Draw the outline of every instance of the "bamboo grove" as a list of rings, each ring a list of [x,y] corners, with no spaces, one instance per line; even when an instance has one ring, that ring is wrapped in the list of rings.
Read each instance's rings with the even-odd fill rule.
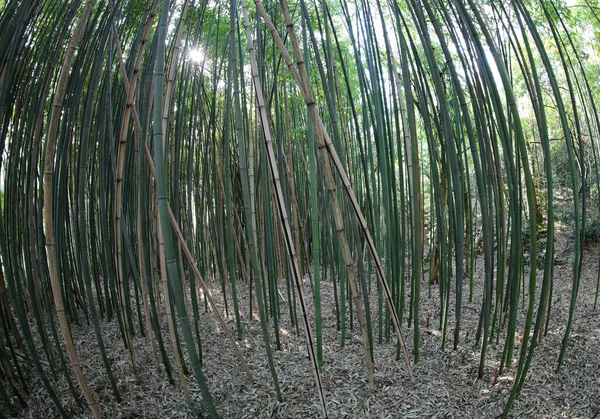
[[[483,283],[477,340],[480,359],[478,377],[484,377],[489,342],[505,342],[497,374],[515,367],[515,380],[505,414],[524,385],[537,344],[552,324],[555,147],[561,147],[574,213],[575,242],[570,310],[557,370],[567,355],[580,282],[586,211],[589,187],[598,182],[598,60],[580,47],[582,34],[569,30],[576,18],[560,0],[481,1],[477,0],[359,0],[204,1],[200,0],[20,1],[0,2],[0,118],[2,205],[0,216],[1,281],[0,393],[6,413],[13,413],[27,400],[26,367],[39,376],[61,417],[70,416],[53,390],[53,380],[66,380],[74,399],[84,399],[95,418],[103,414],[82,370],[87,360],[76,352],[72,324],[92,326],[114,398],[122,399],[102,337],[107,327],[118,328],[134,381],[143,367],[137,362],[131,336],[144,335],[170,383],[181,386],[189,399],[189,380],[201,390],[204,409],[211,418],[219,415],[204,377],[199,312],[210,308],[227,337],[228,345],[251,382],[254,376],[236,345],[246,332],[240,311],[249,309],[249,319],[258,318],[276,398],[283,398],[276,363],[281,318],[289,317],[306,343],[309,361],[301,367],[311,370],[322,416],[327,416],[327,399],[319,371],[324,363],[322,318],[324,310],[336,310],[339,345],[344,346],[348,328],[357,328],[361,333],[368,386],[373,386],[375,362],[374,345],[397,344],[397,357],[412,380],[412,365],[419,362],[422,286],[440,294],[437,321],[443,348],[450,351],[462,344],[461,308],[472,299],[476,283]],[[600,24],[594,4],[584,0],[579,10],[589,28]],[[333,282],[336,307],[322,307],[321,282]],[[237,291],[241,284],[250,289],[249,307],[242,307]],[[224,305],[219,307],[208,290],[213,286],[221,291]],[[526,311],[525,322],[517,322],[519,310]],[[475,269],[478,256],[483,258],[482,272]],[[516,354],[515,334],[523,336]],[[543,248],[537,245],[542,233],[546,235]]]

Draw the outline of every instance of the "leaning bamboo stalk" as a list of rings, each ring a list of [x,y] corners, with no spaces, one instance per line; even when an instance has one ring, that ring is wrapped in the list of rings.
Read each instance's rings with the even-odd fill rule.
[[[167,278],[167,271],[165,258],[164,243],[161,223],[157,223],[157,232],[160,268],[161,282],[163,287],[164,301],[170,336],[173,347],[173,351],[178,371],[181,386],[184,392],[185,399],[189,402],[191,398],[183,368],[181,357],[180,349],[177,343],[175,328],[171,307],[169,288]],[[157,205],[154,211],[158,211]],[[158,213],[154,216],[158,219]]]
[[[162,108],[164,100],[163,92],[165,72],[165,54],[167,35],[167,24],[170,8],[170,2],[163,1],[160,17],[156,31],[156,57],[153,76],[155,82],[153,92],[154,99],[153,114],[153,147],[156,158],[155,176],[156,186],[156,199],[159,211],[158,221],[161,225],[163,236],[166,266],[176,309],[192,370],[196,379],[210,417],[219,418],[204,375],[196,348],[187,311],[185,305],[183,281],[180,274],[176,260],[175,242],[173,238],[171,227],[168,218],[168,211],[169,207],[168,198],[166,163],[166,158],[163,148],[163,143],[166,139],[167,134],[163,132],[162,121]]]
[[[323,170],[330,199],[336,232],[341,250],[341,260],[346,266],[340,270],[341,319],[341,343],[343,347],[345,340],[345,274],[347,278],[355,305],[361,331],[366,362],[369,387],[373,389],[373,354],[371,348],[372,341],[369,326],[361,298],[361,290],[357,283],[354,263],[348,242],[340,204],[338,200],[337,189],[331,170],[328,156],[322,150]],[[335,111],[335,106],[327,87],[324,92],[326,96],[329,112],[333,115],[332,126],[335,142],[340,145],[339,133]],[[303,2],[302,7],[306,25],[313,44],[318,45],[306,8]],[[318,69],[325,87],[329,84],[322,65],[318,65]],[[315,57],[318,64],[321,60],[319,50],[315,48]],[[352,306],[350,306],[350,318],[352,323]],[[328,63],[330,57],[325,55]],[[316,282],[314,288],[318,288]],[[302,41],[306,43],[306,38]]]
[[[236,343],[234,338],[221,315],[197,267],[197,264],[189,248],[177,221],[169,204],[168,208],[170,221],[175,233],[177,236],[180,244],[191,266],[197,281],[198,281],[208,302],[231,343],[235,353],[243,367],[246,374],[251,381],[255,381],[252,373],[244,359]],[[153,159],[148,148],[146,146],[146,157],[152,176],[155,177],[156,173]]]
[[[203,289],[204,293],[220,323],[223,329],[231,342],[235,352],[247,375],[250,380],[254,382],[254,378],[235,341],[221,315],[208,290],[208,288],[204,282],[196,266],[197,265],[184,239],[178,224],[173,214],[169,204],[169,209],[171,216],[171,222],[189,261],[195,274]],[[146,143],[145,146],[145,153],[151,174],[155,179],[156,173],[153,159]],[[134,119],[134,125],[135,129],[141,131],[142,129],[136,105],[131,105],[131,112]],[[129,83],[123,65],[120,65],[121,73],[125,87],[128,91]],[[123,56],[119,55],[120,62],[123,63]]]
[[[233,94],[235,110],[235,127],[239,153],[239,167],[246,228],[248,260],[252,277],[249,282],[250,290],[250,314],[252,314],[252,298],[255,298],[255,306],[258,312],[263,341],[275,392],[278,400],[283,401],[272,352],[267,323],[267,316],[262,295],[263,288],[262,283],[262,276],[259,264],[256,233],[254,226],[252,203],[249,191],[254,189],[249,180],[249,172],[253,170],[253,159],[250,157],[250,164],[248,164],[245,140],[245,131],[243,125],[244,112],[242,112],[242,103],[239,91],[244,89],[244,79],[239,77],[238,68],[243,67],[243,61],[241,55],[238,66],[237,54],[233,54],[230,61],[233,72]],[[230,8],[231,12],[230,19],[237,21],[237,12],[236,0],[231,0]],[[250,134],[246,132],[251,148],[252,138]],[[253,283],[255,288],[255,294],[251,293]],[[244,111],[248,109],[244,100]]]
[[[343,279],[347,279],[354,302],[361,331],[367,369],[367,374],[369,386],[373,390],[373,357],[370,344],[370,337],[361,295],[361,290],[357,282],[353,259],[348,241],[340,204],[338,200],[337,189],[333,177],[328,156],[322,150],[323,171],[331,205],[335,228],[338,238],[339,245],[341,249],[341,260],[344,264],[346,269],[340,271],[341,284],[340,291],[342,303],[341,325],[342,341],[342,346],[345,339],[345,300],[344,283]],[[306,25],[311,36],[313,44],[316,44],[313,30],[309,20],[306,20]],[[328,108],[334,113],[334,106],[330,100],[328,100]],[[322,80],[326,79],[321,65],[318,69],[322,75]],[[338,136],[338,129],[334,127],[334,135]],[[350,306],[350,316],[352,319],[352,306]],[[303,4],[303,11],[306,17],[306,9]],[[319,55],[315,54],[318,62],[320,60]],[[339,137],[336,142],[340,142]],[[343,278],[345,274],[348,278]]]
[[[169,214],[170,220],[176,234],[196,277],[202,288],[205,296],[211,306],[228,338],[232,344],[232,346],[248,378],[252,381],[254,381],[254,377],[249,367],[245,361],[237,345],[233,336],[226,325],[222,317],[219,313],[212,297],[198,270],[196,262],[188,247],[174,215],[170,207],[169,208]]]
[[[252,77],[264,138],[271,178],[274,184],[274,194],[277,202],[279,218],[289,260],[296,287],[302,315],[303,325],[307,347],[321,404],[323,417],[328,417],[324,388],[322,384],[312,337],[312,333],[309,322],[298,264],[298,260],[296,255],[282,190],[274,152],[269,123],[262,87],[258,72],[253,39],[250,29],[246,0],[242,0],[243,16],[251,67]]]
[[[225,332],[231,342],[235,352],[247,375],[250,380],[254,382],[254,378],[250,370],[234,340],[209,292],[207,287],[202,278],[196,266],[197,265],[185,241],[182,233],[169,205],[169,211],[171,215],[171,222],[189,261],[193,269],[197,279],[200,283],[205,295]],[[145,145],[145,154],[149,167],[151,175],[156,179],[156,171],[153,159],[146,143]],[[141,131],[142,129],[136,105],[130,107],[134,122],[135,129]],[[126,90],[129,90],[130,85],[127,78],[123,64],[123,58],[121,53],[119,55],[121,74]]]
[[[306,71],[287,5],[285,0],[281,2],[289,33],[302,77],[298,72],[281,38],[262,5],[259,1],[255,0],[256,7],[272,34],[274,39],[300,90],[310,111],[317,133],[318,146],[322,153],[326,152],[333,162],[355,213],[371,254],[376,265],[378,277],[386,296],[388,306],[392,315],[392,320],[397,334],[400,340],[405,363],[412,382],[414,378],[407,351],[390,291],[383,272],[383,268],[366,222],[359,205],[350,182],[318,111],[311,91],[307,81]],[[324,172],[330,166],[324,164]],[[325,176],[327,180],[334,177]]]
[[[53,201],[54,164],[58,134],[66,91],[73,60],[79,39],[83,31],[95,2],[92,0],[87,1],[74,29],[73,34],[68,46],[58,78],[50,118],[45,154],[43,183],[44,205],[44,222],[49,273],[57,315],[64,338],[67,351],[70,361],[80,386],[90,409],[96,419],[101,417],[99,408],[88,386],[77,356],[65,311],[58,269],[54,232]]]

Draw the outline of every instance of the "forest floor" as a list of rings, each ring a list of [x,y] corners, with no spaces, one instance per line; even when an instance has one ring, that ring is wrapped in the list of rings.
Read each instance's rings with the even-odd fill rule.
[[[340,347],[340,333],[337,329],[332,281],[322,281],[323,332],[323,378],[330,417],[379,418],[451,417],[490,418],[500,415],[508,399],[515,372],[526,308],[519,312],[514,364],[495,380],[504,342],[489,345],[484,378],[477,379],[479,349],[474,340],[481,303],[483,266],[480,257],[475,270],[473,301],[468,301],[468,285],[465,286],[460,343],[456,351],[452,349],[454,312],[450,308],[446,350],[441,349],[442,338],[439,329],[439,299],[437,287],[433,286],[429,297],[427,281],[422,282],[420,325],[420,362],[414,366],[415,384],[411,383],[403,362],[395,360],[396,342],[374,344],[375,370],[375,389],[370,391],[367,384],[363,349],[356,321],[354,330],[348,329],[345,347]],[[572,248],[566,232],[558,230],[557,235],[552,310],[549,331],[537,348],[526,383],[511,412],[511,417],[552,418],[559,417],[600,418],[600,311],[593,312],[600,246],[596,244],[586,247],[579,295],[573,328],[565,362],[560,373],[555,371],[568,314],[572,281]],[[282,299],[280,327],[281,350],[273,351],[284,400],[278,403],[273,389],[258,321],[249,319],[248,290],[245,283],[238,283],[241,311],[243,315],[244,339],[238,344],[255,376],[255,382],[250,382],[244,373],[213,313],[202,311],[200,322],[204,363],[202,367],[219,414],[227,418],[303,418],[320,416],[319,402],[302,332],[298,336],[289,320],[287,305]],[[110,389],[92,326],[73,326],[73,335],[84,373],[105,417],[181,418],[202,416],[201,396],[192,376],[188,376],[193,403],[188,405],[179,384],[170,385],[159,356],[153,355],[149,341],[137,332],[134,338],[134,350],[139,372],[139,382],[134,381],[128,353],[123,346],[115,321],[102,324],[107,349],[123,400],[118,404]],[[29,407],[20,409],[19,416],[25,418],[56,417],[57,412],[34,371],[30,373],[30,392],[26,398]],[[89,417],[89,410],[75,405],[64,379],[52,382],[66,408],[75,416]],[[220,288],[215,281],[211,291],[220,308],[224,305]],[[403,328],[409,352],[412,348],[412,330],[404,321]],[[311,289],[307,281],[305,289],[310,315],[314,319]],[[371,298],[373,325],[377,324],[377,292]],[[163,323],[163,337],[169,350],[167,325]],[[234,317],[225,319],[233,333],[235,327]],[[285,282],[280,282],[281,295],[287,300]],[[274,348],[273,328],[270,324]]]

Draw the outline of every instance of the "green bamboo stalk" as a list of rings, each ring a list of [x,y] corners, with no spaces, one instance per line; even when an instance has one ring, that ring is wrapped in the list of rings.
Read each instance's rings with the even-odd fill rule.
[[[282,9],[298,65],[298,71],[294,66],[293,62],[286,50],[280,37],[272,24],[260,2],[254,1],[263,19],[267,24],[286,63],[292,72],[308,107],[317,130],[317,139],[323,155],[322,164],[332,203],[338,210],[334,212],[336,217],[336,228],[341,236],[340,241],[343,247],[345,261],[351,260],[350,251],[344,236],[343,224],[337,203],[337,196],[334,189],[333,178],[329,164],[329,159],[324,157],[326,152],[331,157],[341,178],[345,190],[349,197],[370,249],[378,267],[379,278],[386,293],[388,304],[393,314],[394,323],[398,337],[402,338],[390,293],[385,280],[379,259],[376,254],[374,245],[368,232],[365,220],[359,208],[348,178],[342,166],[341,162],[325,129],[322,119],[317,111],[310,87],[307,83],[308,78],[289,12],[286,1],[281,0]],[[360,307],[360,295],[355,283],[352,279],[351,284],[354,290],[353,294],[357,308]],[[409,374],[412,377],[407,351],[403,348],[406,363]],[[367,345],[366,350],[367,363],[370,361],[367,338],[363,335],[363,344]],[[361,331],[365,334],[364,319],[359,318],[362,324]],[[371,370],[369,363],[366,369]],[[352,269],[347,272],[353,274]]]
[[[202,371],[191,331],[189,320],[184,302],[181,280],[176,263],[176,257],[171,227],[169,223],[168,214],[167,189],[164,152],[163,151],[163,126],[162,115],[165,57],[166,29],[169,12],[169,2],[164,1],[162,7],[156,34],[157,38],[156,61],[154,79],[153,144],[156,161],[155,165],[156,169],[157,196],[159,212],[159,221],[161,225],[165,248],[165,261],[169,280],[172,286],[174,298],[192,369],[200,387],[209,415],[213,418],[217,418],[218,416]]]
[[[87,231],[88,220],[85,206],[86,206],[85,192],[87,180],[87,165],[92,115],[92,109],[95,99],[97,88],[102,72],[102,61],[104,58],[104,46],[100,50],[101,53],[97,54],[94,60],[90,82],[91,89],[87,94],[87,98],[85,106],[79,154],[79,164],[78,195],[77,204],[79,212],[79,224],[78,224],[80,247],[80,264],[82,267],[82,272],[86,287],[87,296],[89,301],[89,307],[104,366],[106,370],[112,390],[116,400],[120,402],[121,398],[106,352],[94,299],[91,274],[88,262],[88,249],[90,245],[88,238]],[[106,40],[111,28],[107,28],[104,32],[100,41],[100,45],[106,45]],[[108,20],[111,21],[113,17],[108,15]]]
[[[229,279],[231,287],[234,313],[236,321],[237,339],[241,340],[243,335],[238,304],[236,280],[233,249],[233,213],[232,203],[230,150],[231,146],[231,131],[232,83],[228,82],[226,89],[226,97],[224,121],[225,125],[223,134],[224,138],[223,152],[224,156],[225,198],[225,205],[227,229],[227,242],[226,246],[229,275]],[[231,62],[236,53],[234,46],[234,29],[233,20],[230,16],[229,45],[229,61]],[[228,80],[232,80],[233,69],[231,65],[228,65]]]
[[[246,37],[250,59],[254,88],[258,105],[267,154],[269,160],[270,172],[274,185],[281,225],[284,232],[286,248],[292,269],[302,315],[305,337],[308,348],[309,357],[313,366],[313,371],[321,403],[323,417],[327,417],[327,410],[324,391],[320,376],[314,345],[313,346],[312,333],[306,312],[306,308],[302,288],[302,278],[299,277],[299,272],[297,259],[291,238],[291,233],[287,217],[287,212],[283,200],[277,167],[275,162],[270,131],[261,83],[260,83],[252,36],[250,30],[248,16],[248,12],[245,0],[242,0],[243,15],[246,32]]]
[[[262,335],[274,387],[279,401],[283,400],[279,386],[279,382],[274,362],[267,324],[267,317],[262,297],[262,279],[260,276],[260,272],[256,242],[256,231],[254,228],[254,220],[251,200],[250,195],[251,184],[249,184],[249,180],[246,153],[245,138],[243,126],[243,118],[240,101],[240,88],[237,59],[237,53],[230,57],[230,64],[232,68],[233,84],[233,91],[235,111],[235,126],[239,149],[239,166],[246,224],[246,234],[251,256],[250,258],[251,270],[253,277],[250,285],[254,284],[256,290],[258,310]],[[230,18],[231,22],[235,21],[237,16],[236,0],[231,0],[230,9]],[[235,45],[235,34],[231,45]],[[253,163],[250,159],[250,168]],[[252,301],[252,295],[250,295],[250,301]]]

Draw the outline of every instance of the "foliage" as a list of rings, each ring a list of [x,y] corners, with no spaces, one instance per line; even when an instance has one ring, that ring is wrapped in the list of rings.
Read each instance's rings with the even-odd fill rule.
[[[594,243],[600,241],[600,214],[596,208],[586,211],[585,229],[583,233],[586,243]],[[575,215],[571,206],[567,205],[559,205],[556,209],[556,220],[567,227],[571,241],[575,238]]]
[[[102,414],[83,373],[70,325],[91,321],[114,398],[121,397],[110,359],[103,346],[104,320],[117,330],[130,359],[131,375],[137,380],[139,367],[132,336],[138,333],[148,340],[171,383],[175,372],[185,395],[189,395],[186,365],[190,365],[209,415],[217,416],[203,372],[199,289],[221,325],[248,376],[253,378],[226,323],[207,291],[205,279],[221,289],[226,316],[235,317],[237,340],[244,340],[243,313],[237,294],[236,281],[247,281],[251,290],[249,323],[257,312],[275,394],[281,399],[278,370],[271,348],[270,328],[279,348],[279,320],[285,316],[304,333],[323,416],[328,408],[320,372],[324,365],[321,310],[335,309],[341,347],[346,345],[346,333],[359,321],[368,385],[374,386],[373,345],[398,338],[398,357],[404,356],[408,377],[421,356],[419,348],[423,320],[420,305],[424,271],[437,280],[440,305],[436,314],[441,347],[462,345],[461,312],[477,281],[482,281],[484,292],[480,314],[478,378],[490,375],[488,342],[504,340],[497,375],[518,359],[505,415],[524,386],[535,348],[550,323],[554,220],[572,230],[574,271],[570,308],[557,369],[563,365],[575,311],[585,240],[600,240],[599,142],[599,57],[597,1],[490,1],[480,0],[380,2],[312,1],[178,1],[55,2],[0,1],[0,131],[1,147],[0,243],[3,283],[1,304],[5,329],[0,354],[7,373],[0,378],[1,389],[25,389],[26,380],[8,371],[32,366],[62,416],[68,416],[48,377],[62,375],[75,401],[81,388],[94,416]],[[320,286],[327,279],[334,289],[335,307],[321,307]],[[520,287],[527,254],[545,254],[543,262],[529,266],[528,288]],[[404,344],[403,328],[412,329],[411,355]],[[477,254],[483,258],[483,274],[473,273]],[[65,354],[71,363],[80,387],[73,384]],[[311,296],[316,315],[314,323],[308,315]],[[12,342],[22,342],[21,352],[13,351]],[[377,307],[371,307],[370,294],[376,294]]]

